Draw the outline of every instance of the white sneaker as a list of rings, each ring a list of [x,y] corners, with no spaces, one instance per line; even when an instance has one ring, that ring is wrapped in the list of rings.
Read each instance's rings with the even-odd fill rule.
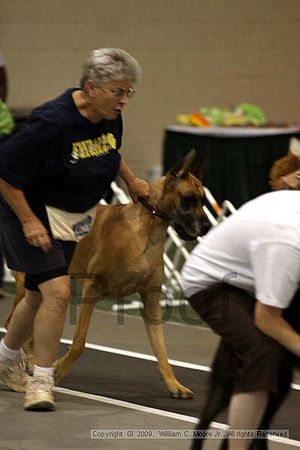
[[[7,358],[0,360],[0,380],[5,384],[11,389],[17,392],[25,392],[27,383],[27,375],[24,364],[23,355],[20,353],[19,357],[14,360]]]
[[[54,383],[53,377],[46,375],[41,376],[37,376],[29,377],[28,380],[25,397],[24,408],[26,410],[55,410],[55,401],[53,393]]]

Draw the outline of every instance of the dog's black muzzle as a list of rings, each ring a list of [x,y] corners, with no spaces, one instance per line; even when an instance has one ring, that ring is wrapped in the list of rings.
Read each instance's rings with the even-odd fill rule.
[[[192,232],[191,227],[189,226],[184,227],[181,223],[177,222],[175,222],[173,226],[176,232],[181,239],[185,241],[189,241],[194,240],[198,237],[204,236],[209,230],[211,226],[211,224],[207,218],[206,218],[202,220],[199,227],[199,230]],[[186,229],[190,228],[190,230],[189,231]]]

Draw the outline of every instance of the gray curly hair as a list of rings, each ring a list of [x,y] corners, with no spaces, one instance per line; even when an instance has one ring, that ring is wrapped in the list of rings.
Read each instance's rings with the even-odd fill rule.
[[[141,69],[139,64],[134,57],[122,49],[116,48],[103,48],[92,51],[90,57],[85,60],[82,66],[82,69],[80,81],[80,87],[84,90],[86,81],[91,80],[98,86],[100,86],[107,81],[112,80],[117,81],[126,78],[133,84],[139,81],[141,74]]]

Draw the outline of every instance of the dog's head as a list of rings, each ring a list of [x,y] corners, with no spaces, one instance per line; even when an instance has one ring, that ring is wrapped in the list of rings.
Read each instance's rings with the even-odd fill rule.
[[[210,227],[210,223],[203,209],[205,198],[205,192],[201,181],[203,170],[203,155],[199,154],[196,166],[193,169],[193,164],[196,157],[196,150],[191,150],[184,158],[179,165],[169,171],[166,175],[163,197],[164,209],[173,223],[175,229],[181,239],[186,240],[192,240],[207,233]]]
[[[287,189],[300,190],[300,141],[293,137],[290,141],[288,154],[275,162],[272,167],[270,171],[270,185],[274,190]]]

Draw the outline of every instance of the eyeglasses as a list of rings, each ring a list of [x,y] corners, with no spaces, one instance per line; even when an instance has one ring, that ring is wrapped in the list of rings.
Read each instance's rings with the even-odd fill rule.
[[[109,91],[108,91],[101,86],[97,86],[105,92],[107,93],[111,93],[114,97],[118,98],[122,98],[126,95],[129,98],[133,97],[135,93],[135,91],[131,88],[130,88],[127,90],[126,90],[122,88],[117,88],[109,89]]]

